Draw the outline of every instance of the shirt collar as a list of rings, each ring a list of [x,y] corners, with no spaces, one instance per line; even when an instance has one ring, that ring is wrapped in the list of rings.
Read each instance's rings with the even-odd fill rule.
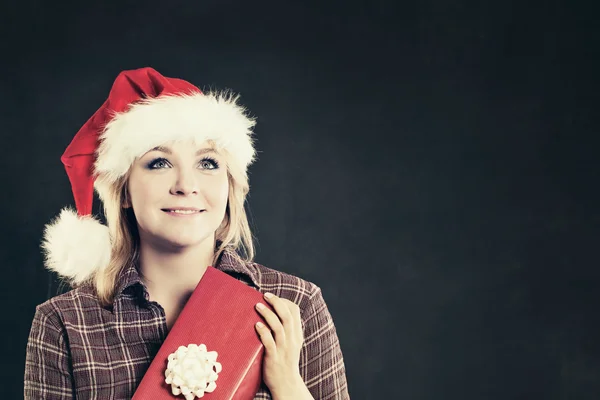
[[[252,283],[256,288],[260,289],[259,279],[255,270],[250,267],[250,264],[242,259],[233,248],[227,247],[222,252],[214,267],[219,270],[226,273],[231,273],[241,275]],[[136,265],[132,263],[121,271],[117,279],[115,297],[115,301],[124,291],[130,287],[135,286],[145,287],[140,276]],[[148,295],[144,289],[144,296]]]

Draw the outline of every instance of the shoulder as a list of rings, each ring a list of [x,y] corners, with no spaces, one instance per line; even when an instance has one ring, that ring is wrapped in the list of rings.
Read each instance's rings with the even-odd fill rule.
[[[297,276],[277,270],[255,262],[251,262],[248,266],[253,272],[257,278],[262,293],[271,292],[279,297],[287,299],[295,303],[303,310],[310,308],[314,302],[322,301],[321,288],[315,283]]]
[[[89,285],[83,285],[62,294],[55,296],[36,306],[36,312],[35,317],[53,325],[58,329],[62,329],[65,323],[77,318],[77,315],[87,309],[99,307],[97,299],[93,290]]]

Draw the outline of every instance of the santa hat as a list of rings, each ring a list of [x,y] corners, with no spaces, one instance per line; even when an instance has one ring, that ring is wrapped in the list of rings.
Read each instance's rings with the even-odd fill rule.
[[[102,224],[91,215],[94,187],[102,200],[108,187],[103,183],[113,183],[126,174],[135,159],[155,147],[173,140],[192,140],[198,144],[211,139],[219,149],[226,149],[236,167],[245,172],[255,158],[252,134],[254,120],[248,117],[244,108],[237,104],[237,97],[229,93],[203,93],[195,86],[181,79],[164,77],[151,67],[121,72],[117,77],[106,101],[80,129],[61,157],[71,184],[77,212],[65,207],[56,219],[46,226],[42,245],[45,255],[45,266],[76,285],[91,278],[98,271],[107,266],[110,259],[111,245],[108,227]],[[97,176],[102,176],[103,185],[96,184]]]

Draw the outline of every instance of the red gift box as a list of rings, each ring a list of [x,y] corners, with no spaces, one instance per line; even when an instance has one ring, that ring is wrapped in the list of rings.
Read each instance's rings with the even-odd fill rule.
[[[203,398],[210,400],[252,400],[259,389],[262,378],[262,361],[264,353],[264,347],[254,327],[256,322],[263,320],[255,309],[255,304],[261,302],[273,311],[271,306],[265,302],[261,293],[216,268],[209,266],[175,322],[136,390],[132,400],[161,400],[186,399],[183,395],[173,396],[171,386],[165,382],[165,372],[167,368],[168,356],[181,346],[205,344],[208,351],[216,351],[218,355],[216,361],[222,364],[222,370],[218,375],[214,392],[205,392]]]

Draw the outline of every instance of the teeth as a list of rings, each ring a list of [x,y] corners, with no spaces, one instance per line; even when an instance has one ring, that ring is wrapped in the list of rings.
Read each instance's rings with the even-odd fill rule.
[[[183,214],[189,214],[196,213],[199,211],[193,210],[169,210],[169,212]]]

